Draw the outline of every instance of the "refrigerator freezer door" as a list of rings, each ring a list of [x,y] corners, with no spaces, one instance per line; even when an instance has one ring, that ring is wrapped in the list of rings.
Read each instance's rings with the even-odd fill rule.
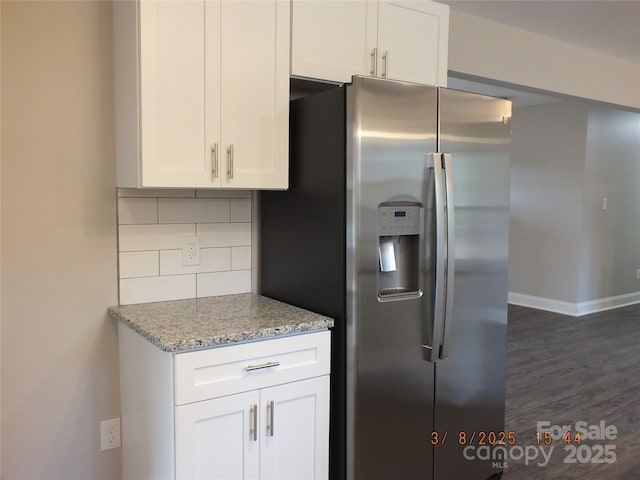
[[[448,340],[448,358],[436,364],[435,430],[455,437],[453,441],[435,448],[435,479],[472,478],[484,479],[500,469],[499,464],[475,459],[477,443],[493,431],[499,436],[504,429],[507,299],[507,265],[508,241],[510,126],[503,124],[503,118],[510,115],[511,107],[509,101],[440,88],[440,151],[451,155],[455,194],[455,292],[453,308],[454,317]],[[493,437],[483,439],[491,443]]]
[[[423,360],[422,343],[425,316],[433,311],[431,290],[433,274],[429,252],[433,241],[429,236],[431,197],[428,193],[432,172],[427,166],[427,153],[435,151],[436,129],[437,89],[425,86],[356,76],[347,91],[347,286],[348,421],[347,426],[348,452],[348,480],[432,479],[433,449],[430,443],[430,434],[433,428],[433,386],[434,365]],[[424,213],[419,225],[425,232],[420,234],[422,248],[416,256],[421,277],[419,293],[388,301],[379,293],[381,278],[396,272],[381,272],[380,249],[381,228],[379,210],[386,205],[399,205],[398,220],[403,219],[404,205],[415,206]],[[408,234],[406,245],[399,241],[394,248],[411,248]],[[406,268],[399,260],[396,269]],[[395,251],[397,260],[404,252]]]

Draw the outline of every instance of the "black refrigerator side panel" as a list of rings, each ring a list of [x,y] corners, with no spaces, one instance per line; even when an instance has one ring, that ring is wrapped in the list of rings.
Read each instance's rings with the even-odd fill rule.
[[[261,191],[259,199],[260,223],[260,294],[334,318],[335,326],[332,331],[331,411],[330,440],[330,479],[335,480],[345,479],[346,423],[345,411],[346,373],[345,336],[346,282],[345,259],[346,252],[345,201],[346,100],[344,87],[338,87],[329,91],[292,101],[290,107],[290,187],[288,191]]]

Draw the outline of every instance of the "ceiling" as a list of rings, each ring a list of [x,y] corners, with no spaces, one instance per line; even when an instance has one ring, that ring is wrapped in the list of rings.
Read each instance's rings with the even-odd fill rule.
[[[640,0],[478,0],[438,0],[454,9],[545,36],[634,62],[640,64]]]

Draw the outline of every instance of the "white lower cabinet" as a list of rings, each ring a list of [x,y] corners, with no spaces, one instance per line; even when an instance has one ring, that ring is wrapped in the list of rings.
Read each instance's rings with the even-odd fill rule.
[[[260,444],[254,433],[255,412],[260,396],[259,392],[249,392],[176,407],[176,477],[180,479],[260,479]]]
[[[328,330],[176,354],[161,351],[125,325],[119,328],[120,353],[123,479],[235,480],[328,480],[330,335]]]
[[[266,414],[260,424],[266,436],[261,443],[260,479],[267,480],[328,479],[329,413],[329,375],[316,378],[269,388],[261,391],[261,398],[266,399]]]
[[[249,392],[176,407],[176,477],[180,479],[213,479],[236,480],[260,479],[281,480],[328,479],[328,448],[329,376],[323,376]]]

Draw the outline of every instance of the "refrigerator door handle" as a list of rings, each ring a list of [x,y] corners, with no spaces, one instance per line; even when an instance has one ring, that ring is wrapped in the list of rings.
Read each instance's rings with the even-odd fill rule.
[[[455,252],[454,247],[455,243],[454,190],[454,185],[452,159],[452,154],[444,154],[444,174],[445,182],[447,235],[446,236],[446,269],[445,273],[446,279],[444,320],[444,329],[441,346],[439,354],[439,359],[447,359],[453,330],[454,281],[455,275]]]
[[[455,235],[452,160],[452,154],[430,153],[427,159],[427,168],[433,169],[435,189],[436,238],[435,282],[433,324],[431,339],[432,345],[423,344],[423,355],[425,360],[433,363],[447,358],[452,332],[453,319],[454,277],[455,264],[454,245]]]
[[[445,275],[446,259],[446,204],[443,165],[443,155],[439,153],[429,153],[427,157],[427,168],[433,169],[435,193],[436,241],[435,278],[433,316],[433,324],[431,334],[431,346],[427,345],[428,339],[423,345],[423,357],[425,361],[436,362],[440,359],[440,351],[445,319],[445,285],[446,279]],[[429,327],[425,325],[425,338]]]

